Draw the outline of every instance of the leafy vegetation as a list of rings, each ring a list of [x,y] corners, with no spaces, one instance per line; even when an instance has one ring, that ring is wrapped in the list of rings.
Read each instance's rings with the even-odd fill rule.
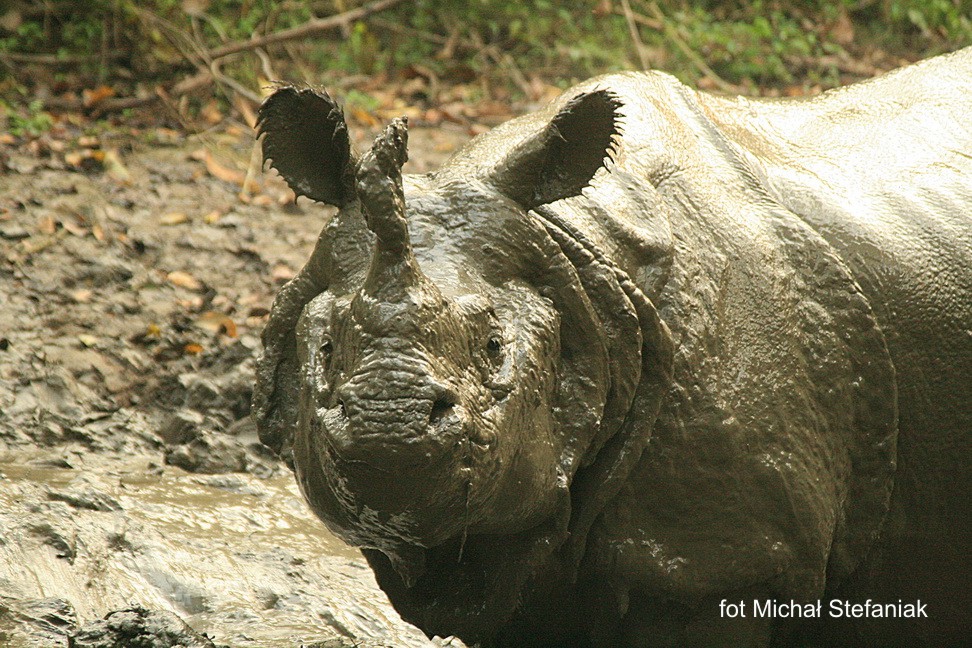
[[[362,75],[383,75],[387,78],[419,75],[448,83],[478,83],[486,94],[498,88],[528,96],[534,80],[562,85],[602,72],[650,67],[668,70],[689,83],[731,91],[788,90],[798,85],[827,87],[897,65],[903,59],[915,59],[972,44],[972,0],[667,0],[403,0],[388,9],[329,31],[256,48],[246,45],[254,39],[364,6],[367,0],[54,0],[38,3],[21,0],[0,14],[0,66],[7,78],[0,81],[0,93],[10,105],[31,94],[22,90],[40,83],[49,88],[91,87],[99,83],[148,92],[146,84],[172,84],[192,74],[209,74],[224,91],[257,93],[261,84],[273,76],[333,84]],[[230,43],[242,44],[239,53],[214,57],[213,52]],[[368,98],[362,94],[355,101],[367,108]]]

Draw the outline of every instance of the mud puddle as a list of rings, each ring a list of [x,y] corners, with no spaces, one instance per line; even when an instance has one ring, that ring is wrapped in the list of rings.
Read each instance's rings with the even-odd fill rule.
[[[110,612],[137,607],[177,625],[181,619],[220,646],[269,648],[444,645],[399,620],[360,554],[329,535],[304,506],[288,468],[260,446],[249,413],[254,361],[261,348],[259,337],[275,293],[305,261],[330,210],[305,201],[294,207],[281,180],[254,172],[251,134],[243,128],[195,139],[164,131],[155,134],[101,133],[98,140],[115,166],[74,167],[72,140],[0,151],[0,646],[60,647]],[[413,172],[435,168],[466,136],[414,129],[410,141]],[[193,646],[213,645],[204,636]]]
[[[79,626],[100,618],[110,611],[136,605],[175,613],[196,631],[208,634],[218,645],[290,648],[312,642],[343,639],[365,645],[429,646],[423,634],[400,620],[383,597],[360,554],[327,533],[305,507],[290,475],[284,474],[264,480],[245,474],[195,475],[176,468],[129,461],[81,470],[38,466],[22,461],[0,463],[0,564],[4,565],[0,586],[5,596],[22,601],[60,599],[71,603]]]

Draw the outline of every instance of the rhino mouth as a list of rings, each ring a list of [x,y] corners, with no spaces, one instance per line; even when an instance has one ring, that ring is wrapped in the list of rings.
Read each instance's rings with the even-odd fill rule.
[[[336,532],[352,545],[383,549],[412,545],[425,548],[437,546],[466,535],[475,521],[470,515],[486,495],[483,488],[490,482],[489,473],[497,466],[495,434],[472,425],[465,407],[455,399],[443,396],[425,407],[415,419],[420,423],[370,430],[356,430],[347,416],[348,406],[339,403],[321,413],[310,431],[317,448],[317,465],[340,512],[331,522]],[[402,403],[388,403],[389,411],[395,411]],[[409,553],[395,549],[388,553]]]

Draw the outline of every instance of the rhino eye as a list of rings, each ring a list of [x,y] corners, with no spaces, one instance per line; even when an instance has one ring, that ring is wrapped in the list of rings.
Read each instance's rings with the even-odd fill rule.
[[[318,365],[325,369],[329,366],[332,354],[333,354],[333,343],[329,340],[324,340],[318,350]]]
[[[497,335],[493,335],[489,337],[486,345],[486,349],[489,356],[494,359],[499,357],[502,350],[502,339]]]

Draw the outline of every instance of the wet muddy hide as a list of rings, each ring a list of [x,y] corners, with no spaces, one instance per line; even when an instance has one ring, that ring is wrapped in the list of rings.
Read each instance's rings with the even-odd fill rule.
[[[324,91],[281,85],[260,110],[264,154],[298,195],[334,206],[307,264],[278,294],[264,334],[253,404],[261,441],[292,464],[303,496],[332,533],[361,549],[398,612],[428,633],[508,646],[807,645],[821,635],[834,645],[945,645],[968,637],[972,419],[972,154],[972,48],[801,102],[707,96],[659,72],[607,75],[579,84],[547,107],[482,134],[428,175],[402,174],[408,155],[408,124],[395,119],[361,155],[353,150],[339,105]],[[934,624],[921,619],[808,619],[726,616],[720,602],[731,597],[753,601],[920,600],[936,611]]]

